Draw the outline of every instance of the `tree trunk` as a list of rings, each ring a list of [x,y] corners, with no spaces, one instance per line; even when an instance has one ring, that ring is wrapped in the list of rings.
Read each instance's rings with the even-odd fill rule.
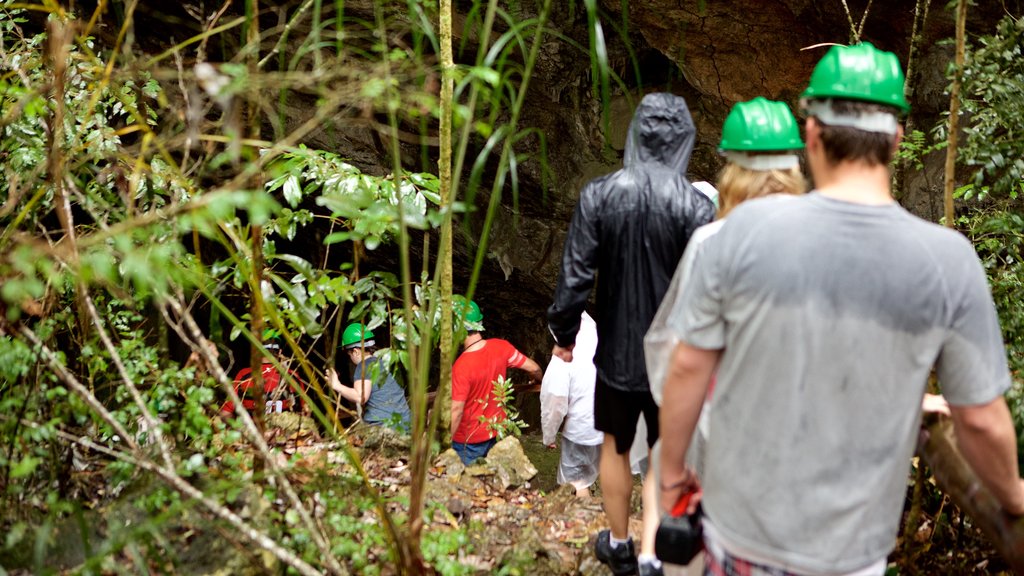
[[[957,446],[951,421],[944,417],[923,427],[919,438],[918,453],[931,469],[938,485],[962,511],[966,512],[991,541],[1008,565],[1018,574],[1024,573],[1024,523],[1018,518],[1013,518],[1003,512],[999,503],[989,490],[985,488],[963,458]]]
[[[452,208],[454,201],[452,194],[452,130],[454,71],[452,40],[452,11],[451,0],[441,0],[439,13],[442,80],[440,97],[441,115],[439,131],[440,155],[438,165],[440,185],[441,207],[445,212],[442,223],[438,256],[441,268],[440,277],[440,375],[436,401],[432,404],[437,412],[438,434],[442,446],[449,446],[451,438],[450,430],[451,418],[451,382],[453,358],[454,354],[452,304],[453,277],[452,250]]]
[[[955,227],[955,217],[953,201],[953,194],[955,183],[955,163],[957,148],[957,141],[959,126],[960,96],[961,82],[965,56],[965,47],[967,0],[958,0],[956,28],[956,51],[955,62],[956,68],[951,88],[949,121],[948,128],[948,144],[946,153],[944,199],[944,207],[945,227]]]

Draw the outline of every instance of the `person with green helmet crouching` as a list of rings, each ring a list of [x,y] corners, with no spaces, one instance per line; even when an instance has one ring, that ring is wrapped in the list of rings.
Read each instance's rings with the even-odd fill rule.
[[[668,322],[678,338],[666,372],[661,409],[660,505],[666,511],[699,483],[685,459],[713,374],[716,380],[702,477],[706,568],[710,573],[833,575],[882,575],[895,543],[906,490],[907,469],[918,435],[922,398],[933,366],[948,401],[960,446],[969,465],[1010,515],[1024,514],[1024,484],[1018,476],[1016,436],[1003,395],[1011,383],[998,321],[982,267],[971,245],[958,233],[910,215],[891,197],[889,164],[902,134],[899,117],[908,110],[902,71],[896,55],[862,44],[831,47],[815,68],[800,103],[805,115],[806,158],[817,189],[803,196],[776,195],[746,202],[732,210],[718,233],[703,242]]]
[[[403,391],[394,378],[375,354],[377,349],[373,332],[360,323],[350,323],[342,334],[342,346],[346,351],[354,368],[353,377],[353,387],[348,387],[341,383],[336,371],[329,369],[327,375],[330,386],[344,398],[353,403],[360,409],[363,422],[372,425],[387,425],[408,433],[410,428],[411,413]]]
[[[461,318],[467,334],[463,341],[463,351],[454,363],[452,370],[452,395],[451,416],[452,446],[464,464],[468,464],[486,455],[497,441],[494,424],[507,418],[502,402],[495,396],[495,381],[506,376],[509,367],[526,371],[532,383],[539,385],[543,376],[541,368],[536,362],[522,354],[508,341],[496,338],[485,339],[482,335],[483,327],[483,316],[477,303],[458,295],[453,300],[456,317]]]

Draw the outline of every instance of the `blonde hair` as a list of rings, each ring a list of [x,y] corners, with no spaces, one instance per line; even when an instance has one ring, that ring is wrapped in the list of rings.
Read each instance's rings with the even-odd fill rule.
[[[747,200],[774,194],[801,194],[805,192],[807,184],[799,168],[764,170],[753,170],[728,162],[719,174],[717,184],[719,192],[719,203],[718,218],[723,218],[736,206]]]

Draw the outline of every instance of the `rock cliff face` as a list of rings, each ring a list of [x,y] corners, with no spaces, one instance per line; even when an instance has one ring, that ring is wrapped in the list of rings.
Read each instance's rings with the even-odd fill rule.
[[[507,200],[492,234],[487,271],[478,292],[492,335],[504,336],[542,363],[550,352],[550,339],[545,329],[544,312],[556,283],[563,239],[581,185],[592,177],[617,169],[633,104],[645,92],[663,90],[686,96],[698,128],[698,140],[689,171],[690,178],[713,180],[722,163],[716,152],[722,121],[733,103],[760,95],[788,102],[795,109],[813,66],[827,48],[824,43],[850,43],[851,27],[842,2],[815,2],[808,0],[747,0],[713,1],[655,0],[632,1],[604,0],[604,29],[609,41],[609,60],[628,84],[614,95],[607,141],[602,134],[600,108],[589,92],[589,63],[583,56],[555,43],[542,54],[525,121],[549,134],[549,161],[556,180],[546,195],[538,186],[524,190],[515,216]],[[934,1],[920,30],[911,76],[913,113],[910,120],[917,129],[930,130],[948,107],[945,72],[952,58],[952,46],[942,42],[954,35],[952,12]],[[925,2],[906,0],[881,3],[858,0],[848,2],[853,22],[863,22],[862,39],[898,54],[906,69],[916,8],[921,15]],[[899,194],[902,204],[927,220],[941,217],[942,155],[929,159],[924,170],[907,173]],[[557,13],[553,27],[585,42],[585,17]],[[1000,15],[976,8],[968,25],[975,34],[991,31]],[[632,65],[622,36],[613,32],[625,24],[638,67]],[[476,246],[467,236],[461,245],[465,257]],[[532,172],[532,183],[539,184],[539,173]],[[632,78],[637,71],[643,84],[639,85]],[[1006,8],[1020,14],[1021,5]]]
[[[915,16],[929,6],[912,64],[912,124],[929,131],[947,107],[945,71],[951,59],[952,47],[940,41],[953,37],[952,15],[943,2],[920,0],[873,2],[866,0],[601,0],[601,16],[610,64],[623,81],[614,85],[606,132],[601,106],[591,91],[590,64],[586,54],[552,35],[543,45],[520,125],[534,127],[547,136],[547,160],[553,180],[544,187],[540,162],[532,159],[519,165],[520,193],[516,204],[507,188],[493,230],[477,298],[484,312],[489,335],[506,338],[544,365],[552,344],[545,328],[544,314],[556,284],[563,241],[580,187],[589,179],[619,168],[632,107],[646,91],[669,91],[686,97],[698,128],[698,139],[688,172],[692,180],[713,180],[722,163],[716,152],[722,120],[733,103],[760,95],[788,102],[794,109],[812,68],[827,47],[820,44],[851,42],[851,23],[862,25],[862,39],[898,54],[906,68]],[[376,131],[343,117],[308,136],[307,145],[337,151],[368,172],[382,174],[392,171],[386,148]],[[929,159],[923,171],[905,174],[899,196],[905,207],[929,220],[941,215],[941,158]],[[549,27],[584,46],[588,45],[587,18],[582,2],[556,2]],[[465,217],[465,226],[456,240],[456,290],[465,288],[483,218],[483,210]],[[1022,13],[1021,0],[1008,0],[997,6],[972,8],[969,33],[989,33],[1004,12]],[[286,129],[309,120],[317,102],[297,94],[287,100]],[[474,51],[472,34],[464,29],[473,2],[456,1],[456,36],[469,60]],[[386,246],[366,255],[361,269],[396,269],[397,258]],[[368,0],[347,0],[345,12],[373,21],[374,3]],[[424,170],[421,147],[403,143],[404,162],[411,167]],[[520,20],[529,17],[536,3],[519,1],[501,3]],[[140,42],[159,44],[164,36],[138,31]],[[268,1],[261,3],[271,11],[296,3]],[[538,140],[525,140],[523,152],[537,152]],[[478,197],[476,204],[483,207],[487,199]],[[150,27],[160,26],[155,15]]]

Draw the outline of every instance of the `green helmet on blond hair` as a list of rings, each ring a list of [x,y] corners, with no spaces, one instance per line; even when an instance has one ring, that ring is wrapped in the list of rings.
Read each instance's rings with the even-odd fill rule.
[[[757,97],[749,101],[735,104],[724,122],[719,149],[724,151],[769,152],[795,150],[804,148],[796,121],[788,106],[782,102],[768,100],[763,97]]]
[[[879,50],[869,43],[862,43],[851,46],[833,46],[818,63],[812,73],[807,89],[801,94],[801,98],[814,99],[837,99],[869,102],[894,107],[906,113],[911,108],[904,95],[904,76],[898,57],[890,52]]]
[[[342,336],[342,347],[349,348],[368,344],[373,345],[374,334],[361,323],[351,323],[345,329]]]

